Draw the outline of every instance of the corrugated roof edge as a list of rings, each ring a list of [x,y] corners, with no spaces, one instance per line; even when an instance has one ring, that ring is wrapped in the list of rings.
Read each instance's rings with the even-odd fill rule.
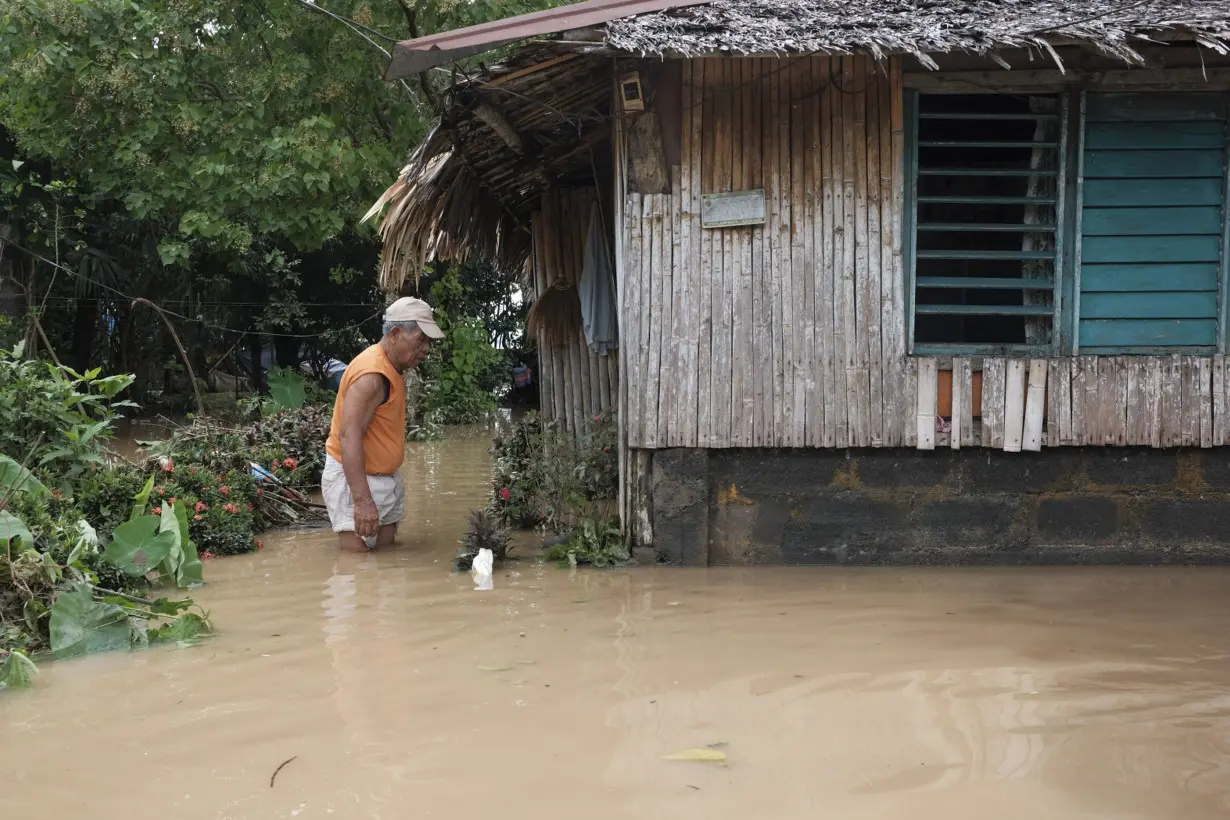
[[[524,39],[604,24],[613,20],[674,9],[705,4],[711,0],[587,0],[577,3],[401,42],[395,45],[391,62],[385,73],[385,80],[395,80],[415,75],[458,59],[471,56]]]

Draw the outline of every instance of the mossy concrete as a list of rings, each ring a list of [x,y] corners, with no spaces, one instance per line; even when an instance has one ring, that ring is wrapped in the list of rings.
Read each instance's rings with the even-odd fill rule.
[[[789,564],[896,565],[948,564],[1230,564],[1230,450],[1064,449],[1037,454],[981,450],[665,450],[654,453],[652,494],[654,548],[661,562],[688,565]]]

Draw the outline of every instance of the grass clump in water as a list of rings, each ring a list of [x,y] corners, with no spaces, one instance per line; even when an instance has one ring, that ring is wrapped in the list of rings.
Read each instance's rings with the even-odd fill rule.
[[[461,543],[463,547],[455,562],[458,570],[468,572],[481,549],[489,549],[493,554],[494,562],[498,564],[505,560],[510,550],[508,531],[503,521],[495,511],[489,508],[480,508],[472,511],[469,517],[469,528]]]

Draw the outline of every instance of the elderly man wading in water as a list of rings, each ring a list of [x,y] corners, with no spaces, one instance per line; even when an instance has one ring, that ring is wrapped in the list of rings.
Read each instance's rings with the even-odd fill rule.
[[[359,551],[391,544],[404,513],[404,486],[400,469],[404,460],[406,425],[406,400],[403,373],[418,366],[427,357],[433,341],[444,337],[427,302],[408,297],[395,301],[385,312],[382,339],[355,357],[345,371],[339,387],[326,448],[327,454],[322,479],[322,490],[331,523],[343,549]]]

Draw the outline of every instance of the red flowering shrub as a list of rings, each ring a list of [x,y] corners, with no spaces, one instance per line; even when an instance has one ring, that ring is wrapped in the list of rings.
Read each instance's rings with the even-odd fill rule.
[[[185,469],[178,474],[178,478],[168,482],[161,488],[169,498],[181,499],[194,514],[189,519],[189,532],[201,552],[210,552],[216,557],[253,551],[253,537],[259,524],[251,511],[245,511],[244,506],[256,498],[256,487],[251,477],[235,469],[218,476],[211,470],[189,471]]]

